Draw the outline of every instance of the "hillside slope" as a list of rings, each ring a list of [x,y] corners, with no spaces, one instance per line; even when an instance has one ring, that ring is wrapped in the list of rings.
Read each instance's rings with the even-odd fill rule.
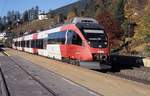
[[[131,48],[131,52],[135,53],[139,53],[143,55],[147,55],[150,56],[150,0],[128,0],[128,1],[125,7],[125,15],[127,19],[131,21],[136,23],[137,27],[136,25],[134,32],[135,32],[133,39],[132,37],[133,41],[131,45],[130,44]]]

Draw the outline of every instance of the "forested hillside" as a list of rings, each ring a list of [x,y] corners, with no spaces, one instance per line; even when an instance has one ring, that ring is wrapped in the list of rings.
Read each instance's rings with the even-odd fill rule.
[[[134,30],[134,36],[132,38],[131,50],[132,51],[135,53],[140,53],[145,55],[149,55],[150,57],[150,0],[128,0],[127,4],[126,2],[125,11],[125,16],[129,22],[130,21],[135,22],[136,26]]]
[[[41,21],[37,20],[37,16],[38,6],[34,8],[27,10],[21,14],[16,15],[16,16],[23,15],[19,17],[20,22],[15,21],[18,20],[18,19],[13,20],[9,20],[9,13],[8,16],[1,17],[0,21],[0,28],[3,32],[4,30],[13,32],[16,34],[21,35],[26,31],[31,32],[37,30],[42,30],[50,28],[54,25],[56,24],[63,23],[72,19],[72,18],[77,16],[82,17],[91,17],[97,19],[101,25],[103,25],[106,31],[109,36],[110,44],[113,51],[118,51],[122,53],[130,53],[135,54],[150,55],[150,0],[78,0],[80,1],[74,3],[54,10],[50,10],[47,14],[49,20],[45,20]],[[7,21],[3,19],[7,19],[12,22],[5,22],[3,25],[2,22]]]

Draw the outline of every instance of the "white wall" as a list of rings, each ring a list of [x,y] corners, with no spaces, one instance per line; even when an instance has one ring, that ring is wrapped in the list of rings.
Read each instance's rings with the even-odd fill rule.
[[[38,15],[38,18],[39,20],[48,19],[47,16],[48,15]]]
[[[0,40],[4,39],[4,36],[7,34],[5,33],[0,33]]]

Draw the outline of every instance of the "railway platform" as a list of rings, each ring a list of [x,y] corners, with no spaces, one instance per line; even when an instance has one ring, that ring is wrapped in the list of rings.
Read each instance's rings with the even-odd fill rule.
[[[0,92],[0,96],[100,96],[98,95],[102,96],[102,95],[95,93],[88,89],[80,86],[54,73],[32,63],[31,62],[19,57],[15,57],[11,56],[10,57],[6,56],[3,56],[2,53],[0,57],[1,71],[3,72],[0,74],[4,76],[3,80],[2,78],[0,78],[0,81],[5,81],[5,84],[2,85],[4,86],[0,88],[0,90],[4,90],[1,95],[1,93]]]
[[[10,93],[16,94],[18,95],[11,95],[14,96],[53,96],[57,95],[62,96],[149,96],[150,92],[150,85],[146,84],[139,83],[134,81],[128,80],[114,76],[107,74],[97,72],[87,69],[83,68],[57,61],[48,59],[48,58],[43,57],[23,52],[11,49],[5,49],[5,53],[6,52],[8,56],[0,56],[0,60],[2,71],[3,71],[5,76],[6,82],[8,84],[8,88],[10,91]]]

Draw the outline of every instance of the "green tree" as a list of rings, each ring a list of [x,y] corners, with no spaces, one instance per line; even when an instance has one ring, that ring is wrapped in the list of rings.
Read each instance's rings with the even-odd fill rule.
[[[38,19],[39,9],[38,5],[37,7],[36,5],[34,12],[34,18],[35,20]]]
[[[138,29],[139,31],[136,35],[137,39],[139,39],[143,40],[147,42],[150,42],[150,15],[145,15],[147,16],[143,16]]]
[[[144,10],[144,12],[142,18],[140,18],[140,22],[138,22],[137,33],[136,31],[135,38],[138,39],[143,40],[147,42],[150,42],[150,9],[149,11],[150,7],[150,5],[149,7],[150,3],[149,4],[149,5],[146,6]]]
[[[29,20],[29,16],[28,18],[29,12],[27,11],[28,10],[24,11],[23,16],[22,18],[24,22],[28,22]]]
[[[124,9],[126,2],[126,0],[119,0],[112,6],[114,6],[113,10],[116,18],[120,25],[121,24],[124,22],[125,16]]]

